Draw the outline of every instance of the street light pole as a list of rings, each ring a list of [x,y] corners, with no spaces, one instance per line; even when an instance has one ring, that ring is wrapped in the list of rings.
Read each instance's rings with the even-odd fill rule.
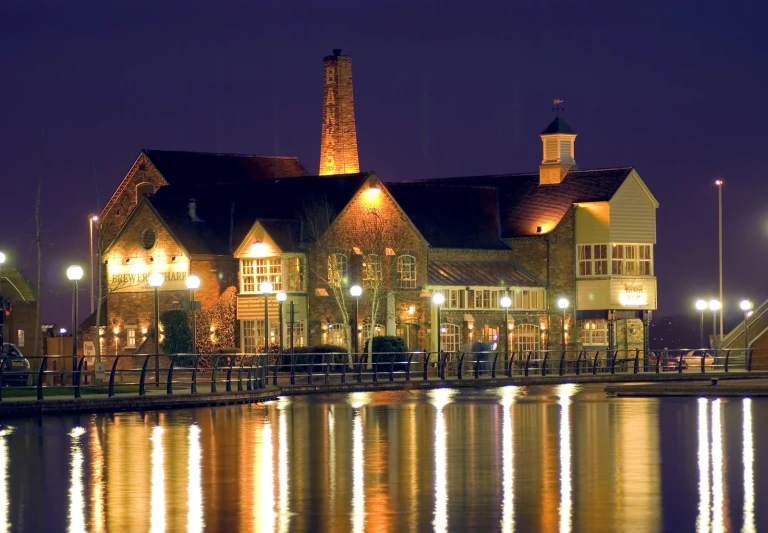
[[[356,284],[350,287],[350,295],[355,299],[355,307],[351,335],[352,333],[352,345],[355,359],[357,359],[359,354],[358,322],[359,320],[359,299],[363,290],[361,286]]]
[[[200,284],[200,278],[195,275],[191,275],[186,278],[185,282],[187,287],[190,291],[190,306],[192,313],[192,334],[193,338],[192,351],[193,355],[197,353],[196,334],[196,309],[197,307],[195,299],[195,290],[199,288]]]
[[[3,328],[4,330],[4,310],[1,308],[4,301],[2,294],[2,266],[6,259],[5,253],[0,252],[0,352],[2,352],[4,347]]]
[[[721,302],[716,299],[711,299],[709,303],[709,308],[713,313],[712,320],[713,318],[713,340],[712,347],[714,350],[717,346],[717,313],[721,306]]]
[[[159,331],[159,287],[164,283],[164,275],[158,272],[154,272],[148,276],[148,283],[154,290],[154,323],[155,345],[155,377],[156,387],[159,387],[160,376],[159,361],[159,352],[160,348],[159,343],[160,332]]]
[[[723,180],[718,179],[715,183],[718,188],[718,226],[719,248],[719,301],[722,306],[723,298],[723,217],[722,198]],[[719,328],[720,338],[722,341],[723,335],[723,315],[720,311]],[[717,335],[714,339],[717,340]]]
[[[284,344],[283,323],[283,305],[287,298],[287,294],[283,291],[279,291],[276,296],[278,302],[279,310],[279,335],[280,351],[282,354]]]
[[[78,297],[78,283],[80,279],[82,279],[84,273],[82,268],[78,265],[73,265],[67,268],[66,274],[68,279],[73,282],[73,296],[72,319],[72,334],[73,338],[72,359],[72,376],[73,384],[74,386],[75,374],[77,367],[77,345]]]
[[[557,302],[558,308],[562,309],[562,331],[561,329],[563,350],[565,353],[566,347],[565,327],[566,319],[566,309],[569,307],[570,303],[568,299],[564,297],[560,297]]]
[[[95,310],[95,303],[94,280],[94,262],[93,239],[93,224],[99,220],[99,216],[94,214],[89,217],[89,232],[90,238],[89,240],[90,256],[89,270],[90,274],[90,308],[92,314]]]
[[[504,326],[505,338],[505,357],[507,365],[511,365],[510,354],[509,318],[509,309],[512,302],[511,298],[507,295],[501,297],[500,302],[501,307],[504,308],[505,314]],[[508,372],[511,375],[511,367],[507,366]]]
[[[751,371],[751,357],[749,357],[749,348],[748,325],[748,318],[753,305],[751,301],[745,299],[740,302],[740,307],[744,313],[744,317],[745,353],[745,363],[748,371]]]
[[[444,294],[438,292],[433,294],[432,299],[433,304],[436,306],[437,337],[437,349],[438,365],[440,361],[441,349],[441,307],[445,300]]]
[[[268,296],[272,291],[274,287],[272,283],[268,281],[262,281],[259,286],[260,291],[264,296],[264,307],[265,313],[264,322],[265,344],[265,354],[269,355],[269,324],[268,301]]]

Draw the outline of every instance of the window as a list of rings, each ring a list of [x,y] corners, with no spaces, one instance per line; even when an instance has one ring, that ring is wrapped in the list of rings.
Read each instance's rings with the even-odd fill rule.
[[[328,258],[328,283],[333,286],[340,287],[347,277],[347,258],[346,254],[336,253],[334,254],[330,254]]]
[[[285,258],[285,264],[286,290],[289,292],[304,292],[304,270],[303,258],[298,256],[293,256]]]
[[[274,291],[282,290],[282,266],[280,257],[268,257],[270,258],[246,259],[241,259],[241,292],[246,293],[258,292],[260,283],[267,281],[272,282]]]
[[[459,352],[461,344],[461,330],[459,326],[454,324],[442,323],[440,329],[440,334],[441,350],[444,352]]]
[[[608,274],[607,253],[607,245],[603,244],[597,244],[593,245],[579,245],[577,250],[578,254],[578,275],[582,277],[593,276],[604,276]]]
[[[530,352],[539,350],[540,334],[538,326],[531,324],[521,324],[514,327],[513,332],[515,350],[522,356]]]
[[[443,309],[461,309],[465,308],[465,289],[444,289],[442,292],[445,298],[445,301],[443,305]]]
[[[585,345],[607,345],[607,320],[598,320],[586,320],[582,322],[581,329],[582,343]]]
[[[345,332],[346,327],[342,324],[329,324],[327,332],[325,336],[325,344],[335,346],[346,347],[347,344]]]
[[[136,348],[136,328],[126,328],[127,339],[126,340],[126,348]]]
[[[376,254],[366,254],[364,257],[362,267],[362,274],[363,286],[370,287],[382,279],[382,265],[380,256]]]
[[[366,344],[370,336],[370,322],[363,323],[363,328],[361,332],[362,342],[361,347],[367,350]],[[374,329],[374,336],[383,336],[385,332],[384,326],[380,324],[375,324]]]
[[[612,261],[612,275],[641,276],[652,276],[652,252],[651,245],[645,244],[614,244],[612,248],[613,252]]]
[[[24,347],[25,340],[24,331],[25,330],[20,329],[18,330],[17,331],[17,346],[20,347]]]
[[[544,304],[543,289],[516,289],[512,298],[513,304],[512,308],[515,310],[533,310],[542,309]]]
[[[243,353],[256,353],[263,352],[265,344],[264,331],[264,320],[243,320],[241,323],[241,345]],[[275,320],[270,320],[270,344],[279,344],[280,339],[279,334],[279,321]]]
[[[286,329],[285,348],[290,347],[290,341],[291,329],[293,329],[293,347],[305,346],[305,325],[304,321],[299,321],[292,324],[289,321],[286,325]]]
[[[478,309],[497,310],[502,309],[500,305],[500,299],[509,293],[503,288],[481,288],[461,289],[445,288],[437,290],[445,296],[444,309]],[[529,289],[512,289],[509,295],[512,300],[511,310],[543,310],[545,303],[544,289],[533,288]]]
[[[399,277],[399,288],[408,289],[416,288],[416,258],[411,255],[400,255],[397,260],[397,269]]]
[[[256,320],[243,320],[241,323],[241,333],[242,339],[241,348],[244,353],[249,353],[251,354],[256,353]]]
[[[154,246],[156,242],[156,235],[155,230],[151,227],[146,227],[141,231],[140,236],[140,243],[145,250],[151,250]]]

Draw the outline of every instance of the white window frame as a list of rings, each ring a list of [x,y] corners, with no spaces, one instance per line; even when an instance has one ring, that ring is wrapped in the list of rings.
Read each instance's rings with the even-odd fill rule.
[[[366,345],[366,343],[370,337],[370,321],[367,321],[362,324],[361,339],[362,340],[361,347],[363,350]],[[384,336],[386,332],[386,328],[382,324],[376,323],[374,326],[374,337]]]
[[[332,253],[328,255],[327,263],[328,271],[328,282],[330,286],[340,287],[348,275],[348,258],[346,254],[342,253]]]
[[[649,243],[611,243],[610,249],[611,253],[611,275],[618,277],[653,277],[654,270],[653,253],[653,245]],[[640,248],[648,250],[648,258],[640,260]],[[649,274],[641,274],[641,263],[646,264]]]
[[[608,344],[608,323],[606,319],[590,319],[581,321],[581,340],[583,345],[588,346],[603,346]]]
[[[306,292],[306,268],[305,259],[302,255],[294,254],[283,255],[283,278],[285,281],[285,286],[284,290],[287,292]],[[295,261],[298,261],[299,272],[290,272],[291,265],[289,264]],[[293,282],[298,275],[299,283],[297,287]]]
[[[328,326],[324,341],[324,345],[331,345],[335,346],[346,347],[347,344],[344,332],[345,329],[344,324],[337,323],[333,323],[328,325]],[[358,332],[351,332],[351,334],[355,334]]]
[[[274,292],[282,290],[282,281],[283,277],[282,266],[283,262],[281,256],[271,256],[262,258],[246,258],[240,259],[240,294],[256,294],[260,292],[259,289],[260,284],[265,281],[272,283]]]
[[[606,243],[596,243],[594,244],[581,244],[577,245],[577,255],[576,274],[578,278],[601,277],[605,277],[609,276],[609,267],[611,263],[611,259],[609,250],[610,246]]]
[[[404,254],[397,257],[398,284],[400,289],[412,289],[416,288],[416,257],[409,254]]]
[[[304,320],[297,320],[292,324],[288,321],[285,322],[284,340],[285,344],[284,348],[288,348],[290,344],[290,338],[291,326],[293,325],[294,332],[293,347],[302,347],[306,345],[306,326]]]
[[[439,330],[441,349],[442,352],[452,353],[456,353],[461,350],[462,334],[461,327],[458,325],[450,323],[442,323]]]
[[[465,288],[435,287],[433,291],[443,293],[445,300],[442,308],[448,310],[501,310],[500,301],[503,296],[507,295],[513,300],[509,311],[545,311],[546,299],[546,292],[544,288],[532,287],[512,287],[508,290],[501,287],[476,287],[469,287],[469,291]]]
[[[373,253],[363,255],[362,272],[363,287],[371,287],[373,286],[382,279],[382,259],[380,255]]]
[[[126,327],[126,348],[136,348],[136,341],[137,337],[136,336],[137,329],[134,325],[133,327]]]
[[[256,330],[256,320],[241,320],[241,325],[240,329],[241,335],[241,350],[245,353],[258,353],[257,337]]]
[[[512,330],[514,341],[513,345],[516,352],[522,356],[526,355],[530,352],[535,352],[539,351],[541,343],[541,334],[539,326],[534,324],[518,324]]]

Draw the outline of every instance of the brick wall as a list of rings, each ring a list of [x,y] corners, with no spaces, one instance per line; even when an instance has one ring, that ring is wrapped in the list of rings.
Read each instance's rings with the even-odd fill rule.
[[[352,77],[352,62],[350,57],[340,55],[335,51],[334,55],[324,57],[324,95],[322,117],[321,147],[319,175],[327,175],[359,172],[358,150],[357,146]]]

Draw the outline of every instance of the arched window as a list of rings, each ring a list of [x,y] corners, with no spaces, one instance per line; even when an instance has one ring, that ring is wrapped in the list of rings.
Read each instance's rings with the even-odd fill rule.
[[[461,342],[461,329],[458,325],[447,323],[442,323],[440,329],[441,350],[444,352],[457,352],[460,350]]]
[[[342,346],[346,347],[347,343],[346,338],[346,327],[342,324],[335,323],[337,324],[329,324],[325,341],[325,344],[336,346]]]
[[[144,182],[136,185],[136,196],[137,202],[144,196],[154,194],[155,190],[153,184],[148,182]]]
[[[370,337],[371,330],[370,329],[370,321],[367,321],[363,324],[361,333],[362,337],[362,346],[364,350],[367,342]],[[382,325],[377,323],[374,327],[374,331],[373,336],[383,336],[385,332],[385,327]]]
[[[416,257],[406,254],[404,255],[400,255],[397,259],[397,270],[399,279],[398,280],[399,288],[408,289],[416,288]]]
[[[514,327],[513,331],[514,337],[514,343],[515,351],[522,356],[527,355],[528,352],[534,351],[538,351],[540,346],[540,331],[538,326],[531,324],[521,324]]]
[[[328,255],[328,282],[331,286],[340,287],[342,283],[347,277],[347,266],[348,264],[346,255],[341,253],[336,253]]]
[[[366,287],[372,287],[374,284],[382,279],[382,264],[381,257],[376,254],[365,254],[363,259],[362,272],[363,285]]]

